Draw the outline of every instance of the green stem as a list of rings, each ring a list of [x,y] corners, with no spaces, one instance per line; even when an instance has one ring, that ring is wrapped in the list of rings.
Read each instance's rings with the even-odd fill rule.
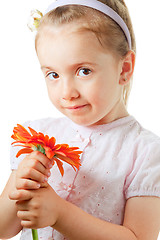
[[[32,234],[33,240],[38,240],[38,233],[36,229],[32,229]]]
[[[35,150],[42,152],[45,156],[46,154],[45,153],[45,149],[40,145],[36,145],[38,146],[34,148],[34,151],[37,151]],[[38,240],[38,233],[36,229],[32,229],[32,234],[33,240]]]

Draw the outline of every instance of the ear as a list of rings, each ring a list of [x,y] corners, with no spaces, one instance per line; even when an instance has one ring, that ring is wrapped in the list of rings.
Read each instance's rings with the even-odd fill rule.
[[[131,50],[130,50],[123,59],[122,62],[122,66],[119,82],[120,85],[126,85],[130,80],[133,74],[135,65],[135,52]]]

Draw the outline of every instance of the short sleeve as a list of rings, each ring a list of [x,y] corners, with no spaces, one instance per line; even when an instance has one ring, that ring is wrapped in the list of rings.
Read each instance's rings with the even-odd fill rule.
[[[137,151],[134,155],[133,165],[132,170],[126,179],[125,188],[125,193],[126,199],[137,196],[153,196],[160,197],[160,140],[158,140],[146,145],[144,144],[139,148],[142,150],[137,150]]]

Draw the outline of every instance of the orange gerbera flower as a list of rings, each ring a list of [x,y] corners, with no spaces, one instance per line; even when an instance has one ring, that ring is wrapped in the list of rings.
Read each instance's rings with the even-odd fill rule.
[[[74,169],[74,170],[78,169],[79,171],[79,166],[81,165],[80,160],[80,154],[83,152],[78,150],[80,148],[76,147],[71,147],[70,148],[68,144],[59,144],[55,145],[57,140],[53,137],[49,138],[49,136],[44,134],[40,132],[37,132],[33,129],[29,127],[30,133],[22,126],[18,124],[16,125],[18,126],[14,128],[12,137],[15,141],[12,144],[16,146],[20,146],[24,148],[20,149],[15,157],[19,157],[21,154],[25,154],[30,153],[37,150],[38,151],[42,152],[44,154],[50,159],[54,160],[52,165],[56,162],[62,176],[63,176],[64,172],[63,166],[63,162],[61,162],[61,160],[71,165]]]

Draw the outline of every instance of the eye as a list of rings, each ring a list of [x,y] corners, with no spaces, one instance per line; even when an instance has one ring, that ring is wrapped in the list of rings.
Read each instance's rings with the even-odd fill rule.
[[[46,77],[49,77],[50,80],[54,80],[59,78],[59,75],[55,72],[51,72],[47,74]]]
[[[91,72],[91,70],[87,68],[82,68],[78,71],[78,75],[84,77],[82,76],[86,76],[90,74]]]

